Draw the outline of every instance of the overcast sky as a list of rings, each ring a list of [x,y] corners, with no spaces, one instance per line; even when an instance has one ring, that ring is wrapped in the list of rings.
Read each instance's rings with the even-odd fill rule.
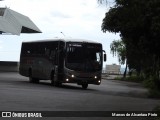
[[[97,41],[103,44],[103,48],[107,53],[107,62],[103,63],[105,64],[111,64],[115,63],[119,65],[117,57],[112,58],[114,57],[110,54],[110,44],[113,40],[117,40],[120,39],[119,34],[108,33],[103,33],[101,30],[102,19],[104,18],[105,14],[110,6],[112,5],[112,2],[106,5],[99,5],[96,0],[7,0],[0,2],[0,6],[3,7],[7,6],[8,7],[13,10],[29,17],[38,27],[43,33],[41,34],[21,34],[20,36],[12,35],[0,35],[0,61],[19,61],[20,52],[21,46],[22,41],[29,40],[37,40],[51,38],[59,37],[60,38],[64,38],[64,35],[68,38],[74,38],[87,39]],[[61,34],[62,31],[65,35]]]

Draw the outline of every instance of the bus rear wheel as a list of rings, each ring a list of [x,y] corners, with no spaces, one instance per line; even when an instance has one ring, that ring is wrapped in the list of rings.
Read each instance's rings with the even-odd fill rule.
[[[87,89],[88,85],[88,83],[84,83],[83,85],[82,83],[82,88],[85,89]]]

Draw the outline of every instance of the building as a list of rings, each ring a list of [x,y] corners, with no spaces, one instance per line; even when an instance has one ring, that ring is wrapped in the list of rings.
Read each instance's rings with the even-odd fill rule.
[[[14,35],[20,35],[20,33],[41,33],[41,31],[30,19],[30,18],[19,13],[8,8],[0,8],[0,34],[9,33],[10,33]]]
[[[105,71],[106,70],[105,72],[109,74],[121,74],[121,65],[118,65],[115,64],[111,65],[106,65]]]

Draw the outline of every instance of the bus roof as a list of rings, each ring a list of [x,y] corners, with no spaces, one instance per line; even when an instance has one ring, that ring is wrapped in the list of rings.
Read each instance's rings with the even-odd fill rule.
[[[97,43],[101,44],[100,43],[95,41],[83,39],[64,39],[58,38],[60,39],[57,38],[55,39],[49,39],[37,40],[27,41],[23,41],[23,43],[29,43],[42,42],[47,42],[58,41],[71,42],[78,42],[91,43],[95,43],[99,44]]]

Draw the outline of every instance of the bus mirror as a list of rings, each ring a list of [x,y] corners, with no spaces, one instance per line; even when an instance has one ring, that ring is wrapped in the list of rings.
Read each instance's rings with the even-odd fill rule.
[[[107,56],[105,52],[104,56],[104,60],[106,63]]]

